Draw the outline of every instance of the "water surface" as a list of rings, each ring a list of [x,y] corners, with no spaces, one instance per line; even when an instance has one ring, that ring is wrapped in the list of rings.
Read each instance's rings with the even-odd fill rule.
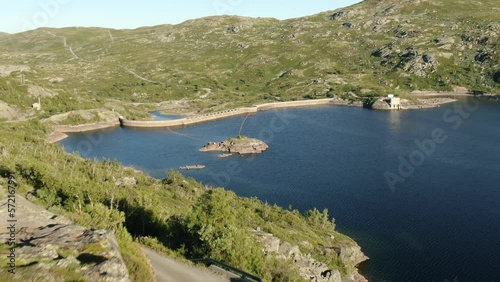
[[[327,208],[335,218],[338,229],[355,239],[371,259],[361,265],[361,271],[371,281],[454,281],[499,281],[498,263],[500,259],[500,131],[498,125],[500,118],[500,104],[481,100],[475,110],[472,106],[457,113],[455,107],[463,106],[464,102],[448,104],[435,109],[387,112],[335,106],[324,106],[267,111],[250,116],[243,127],[243,134],[261,139],[269,144],[270,149],[263,154],[253,157],[218,158],[216,153],[202,153],[197,150],[209,141],[218,141],[237,135],[244,116],[184,128],[143,130],[118,128],[99,132],[74,134],[60,143],[69,151],[76,151],[92,135],[105,134],[101,142],[82,152],[85,157],[115,158],[126,165],[132,165],[162,179],[167,170],[185,165],[206,164],[205,170],[182,172],[208,185],[224,186],[242,196],[256,196],[265,201],[286,207],[290,205],[303,211],[316,207],[320,209]],[[408,160],[410,155],[418,164],[411,175],[407,175],[391,189],[384,175],[390,172],[397,174],[401,158]],[[417,143],[429,139],[436,130],[445,134],[447,140],[427,155],[418,152]]]

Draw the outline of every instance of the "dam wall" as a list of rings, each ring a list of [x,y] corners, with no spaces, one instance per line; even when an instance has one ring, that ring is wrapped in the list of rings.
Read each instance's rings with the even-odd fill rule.
[[[255,113],[261,111],[283,108],[307,106],[320,105],[328,104],[332,103],[333,99],[316,99],[314,100],[308,100],[281,102],[267,103],[249,107],[245,107],[227,110],[184,118],[174,120],[156,121],[137,121],[127,120],[123,117],[120,117],[119,121],[121,126],[125,127],[148,128],[172,127],[195,124],[210,121],[226,118],[239,115]]]
[[[149,128],[153,128],[170,127],[187,125],[200,123],[215,120],[243,114],[256,113],[257,111],[257,107],[243,107],[245,108],[240,108],[211,113],[178,119],[173,120],[155,121],[137,121],[127,120],[121,116],[119,120],[122,127],[126,127]]]
[[[240,115],[256,113],[262,111],[283,108],[308,106],[332,104],[335,99],[315,99],[313,100],[307,100],[283,102],[279,102],[267,103],[248,107],[244,107],[188,117],[173,120],[153,121],[140,121],[128,120],[121,116],[120,116],[119,120],[110,122],[102,122],[78,125],[60,125],[55,127],[53,133],[45,139],[47,143],[54,143],[62,140],[68,136],[64,133],[73,133],[90,131],[115,127],[118,126],[136,128],[160,128],[182,126],[201,123],[230,117]]]

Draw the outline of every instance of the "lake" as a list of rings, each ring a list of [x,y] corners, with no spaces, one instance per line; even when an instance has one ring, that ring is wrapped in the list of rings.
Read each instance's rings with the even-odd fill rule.
[[[256,196],[260,199],[287,208],[291,206],[302,211],[316,207],[320,209],[327,208],[336,221],[338,230],[354,238],[370,260],[360,265],[361,273],[371,281],[500,281],[498,266],[500,257],[500,102],[467,99],[432,109],[388,112],[338,106],[321,106],[268,111],[249,116],[244,125],[242,134],[263,140],[269,144],[269,150],[259,156],[218,158],[216,153],[202,153],[197,150],[209,141],[220,141],[237,135],[245,115],[183,128],[151,130],[120,128],[71,135],[60,143],[70,152],[77,151],[84,157],[110,158],[145,171],[155,177],[163,178],[167,169],[177,169],[181,166],[201,164],[206,166],[205,170],[181,172],[208,185],[226,187],[241,196]]]

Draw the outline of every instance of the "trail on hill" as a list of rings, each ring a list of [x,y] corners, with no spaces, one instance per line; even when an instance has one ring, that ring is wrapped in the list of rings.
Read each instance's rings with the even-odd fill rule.
[[[67,41],[66,37],[62,36],[59,36],[51,32],[47,31],[45,32],[51,36],[63,38],[64,42],[63,42],[65,49],[67,49],[72,55],[72,56],[78,60],[90,63],[92,63],[92,61],[86,60],[79,56],[73,51],[72,46],[67,47]],[[111,64],[122,69],[133,75],[135,77],[141,80],[151,83],[158,84],[158,82],[150,80],[139,75],[138,74],[127,67],[119,64]],[[114,40],[109,30],[108,31],[109,35],[112,42],[114,45]]]
[[[172,259],[162,256],[155,252],[147,248],[143,248],[144,253],[148,256],[155,271],[156,281],[159,282],[224,282],[229,281],[227,278],[217,275],[207,269],[198,268],[178,262]]]

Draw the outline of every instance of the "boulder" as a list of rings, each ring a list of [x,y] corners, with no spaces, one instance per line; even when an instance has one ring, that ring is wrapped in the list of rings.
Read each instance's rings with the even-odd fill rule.
[[[287,259],[298,257],[302,254],[301,253],[298,246],[293,246],[290,244],[286,242],[283,242],[279,247],[278,254],[286,258]]]
[[[423,61],[426,63],[431,63],[431,65],[433,61],[434,61],[432,57],[430,55],[424,54],[422,57]]]
[[[124,177],[117,179],[115,182],[115,186],[133,186],[137,185],[137,180],[133,177]]]
[[[373,109],[380,110],[390,110],[390,107],[388,103],[384,100],[383,99],[379,99],[371,105],[372,110]]]
[[[227,30],[233,33],[236,33],[240,31],[240,28],[237,26],[231,26],[227,28]]]
[[[334,20],[338,20],[343,19],[348,15],[343,12],[344,11],[340,11],[335,13],[330,16],[329,15],[329,19]]]
[[[349,29],[354,27],[354,24],[347,22],[345,23],[343,23],[342,26],[348,28],[349,28]]]
[[[341,261],[347,265],[351,265],[355,266],[369,258],[363,254],[360,247],[358,245],[354,245],[348,244],[350,245],[344,245],[340,247],[339,258],[340,256]]]
[[[393,47],[392,45],[389,45],[385,46],[372,53],[373,56],[381,58],[387,58],[391,56],[393,52]]]

